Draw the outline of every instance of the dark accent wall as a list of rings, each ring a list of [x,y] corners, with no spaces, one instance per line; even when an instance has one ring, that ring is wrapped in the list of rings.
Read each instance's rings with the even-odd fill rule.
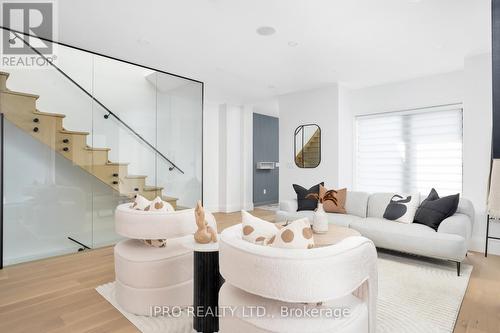
[[[254,205],[261,205],[265,204],[278,203],[279,197],[279,168],[268,170],[258,170],[256,167],[258,162],[279,162],[279,119],[275,117],[254,113],[253,116],[253,201]],[[264,195],[264,189],[266,193]]]
[[[492,0],[492,57],[493,71],[492,75],[493,95],[493,119],[492,150],[493,158],[500,158],[500,0]]]

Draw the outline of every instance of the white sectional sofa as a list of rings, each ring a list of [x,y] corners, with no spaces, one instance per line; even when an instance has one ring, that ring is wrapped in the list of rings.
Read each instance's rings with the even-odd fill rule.
[[[347,214],[327,213],[329,222],[338,225],[355,229],[364,236],[372,240],[377,247],[434,258],[455,261],[457,265],[457,273],[460,274],[460,264],[465,258],[471,236],[474,216],[474,210],[472,204],[468,199],[460,198],[458,208],[456,213],[442,222],[437,231],[427,226],[415,223],[407,224],[384,219],[383,214],[394,193],[379,193],[371,194],[363,192],[348,191],[345,206]],[[297,211],[297,199],[280,201],[280,209],[277,213],[277,221],[293,220],[302,217],[309,217],[312,223],[313,211]],[[427,196],[421,196],[422,200]]]

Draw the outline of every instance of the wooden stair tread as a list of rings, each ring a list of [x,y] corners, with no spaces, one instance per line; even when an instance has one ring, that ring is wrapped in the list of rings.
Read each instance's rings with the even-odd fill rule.
[[[130,179],[136,179],[145,178],[148,176],[144,175],[132,175],[130,174],[124,177]]]
[[[114,162],[107,162],[106,165],[117,166],[127,166],[131,163]]]
[[[39,98],[39,95],[32,94],[21,92],[14,91],[8,90],[3,90],[0,92],[7,94],[17,95],[22,96],[31,97],[37,99]]]
[[[127,197],[133,196],[140,192],[146,197],[152,199],[156,196],[160,196],[171,203],[174,207],[178,199],[170,197],[163,196],[164,187],[156,186],[143,186],[148,175],[140,175],[128,174],[127,168],[130,163],[113,162],[109,160],[108,153],[112,148],[104,148],[92,147],[86,144],[86,137],[73,137],[76,143],[71,142],[72,151],[68,154],[69,148],[63,145],[63,149],[60,148],[59,140],[66,144],[70,142],[67,136],[61,138],[61,135],[90,135],[90,133],[85,131],[76,131],[64,129],[63,120],[66,116],[65,114],[57,113],[44,112],[37,109],[37,100],[40,96],[39,95],[9,90],[7,87],[7,80],[11,73],[0,71],[0,94],[4,94],[5,100],[13,105],[6,105],[10,115],[13,115],[13,120],[14,124],[23,129],[28,131],[34,138],[49,146],[69,159],[86,171],[90,173],[123,196],[125,194],[123,190],[128,191],[136,188],[142,190],[128,193]],[[40,121],[37,116],[52,126],[43,129],[38,135],[33,135],[31,126],[25,127],[26,117],[30,117],[31,113],[35,123]],[[101,151],[106,153],[94,154],[94,161],[89,160],[89,154],[84,152],[97,152]],[[118,179],[115,175],[124,175],[123,179],[129,179],[123,184],[119,184]],[[17,116],[21,112],[25,114]],[[33,132],[39,132],[38,128]],[[13,112],[17,110],[19,108],[19,112]]]
[[[158,191],[163,190],[163,187],[151,186],[144,186],[143,189],[143,191]]]
[[[60,130],[59,133],[66,134],[84,135],[88,135],[91,133],[87,132],[81,131],[76,131],[64,129],[62,130]]]
[[[34,111],[33,114],[37,115],[46,116],[50,116],[54,117],[65,118],[66,116],[67,115],[56,113],[54,113],[42,112],[38,110]]]
[[[85,150],[92,151],[109,151],[112,149],[108,148],[100,148],[90,147],[88,146],[84,148]]]

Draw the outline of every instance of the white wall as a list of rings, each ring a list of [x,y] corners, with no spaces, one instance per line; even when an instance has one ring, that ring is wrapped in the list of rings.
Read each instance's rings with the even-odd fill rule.
[[[463,103],[464,110],[463,151],[463,196],[469,199],[473,202],[476,212],[471,249],[478,251],[484,251],[484,240],[486,213],[486,199],[491,147],[491,54],[486,54],[467,58],[464,65],[464,70],[405,81],[355,90],[340,89],[340,97],[341,105],[339,117],[341,131],[339,167],[340,173],[339,177],[341,186],[353,187],[354,154],[355,150],[354,141],[354,117],[359,115],[401,110],[455,103]],[[500,247],[492,242],[492,251],[500,251]]]
[[[219,141],[219,103],[211,102],[206,101],[204,105],[203,130],[203,199],[205,208],[209,211],[215,212],[219,211],[219,156],[220,152]]]
[[[279,188],[280,200],[287,199],[295,197],[295,193],[291,185],[295,183],[308,188],[324,180],[326,187],[338,187],[338,120],[339,110],[338,87],[335,83],[326,87],[314,90],[283,95],[278,97],[280,118],[279,131],[280,150],[279,155],[280,165]],[[298,125],[313,123],[319,125],[321,129],[322,154],[320,165],[316,168],[300,168],[295,165],[294,158],[294,132]]]
[[[217,211],[224,212],[235,212],[242,209],[249,210],[253,209],[252,194],[252,118],[252,108],[248,106],[238,106],[226,104],[219,105],[219,158],[218,162],[219,166],[218,172],[219,188],[219,199]]]
[[[488,182],[490,167],[492,123],[492,71],[491,54],[485,54],[465,59],[464,82],[464,101],[463,178],[464,196],[472,200],[476,214],[472,243],[471,248],[477,251],[484,251],[484,247],[486,228],[486,210]],[[490,252],[500,254],[500,243],[496,241],[490,241]],[[498,223],[492,224],[491,234],[500,235],[500,227]]]

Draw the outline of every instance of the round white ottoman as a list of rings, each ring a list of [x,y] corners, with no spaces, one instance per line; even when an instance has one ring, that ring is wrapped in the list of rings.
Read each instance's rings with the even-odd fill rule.
[[[368,332],[368,310],[366,304],[353,295],[348,295],[333,301],[326,302],[321,305],[298,303],[288,303],[261,297],[244,291],[225,282],[219,293],[219,309],[234,309],[234,313],[228,310],[220,318],[219,325],[220,333],[244,332],[249,333],[331,333],[335,332],[350,333],[359,333]],[[348,316],[340,314],[343,309],[349,309]],[[315,314],[311,311],[319,311]]]
[[[151,315],[153,306],[188,306],[192,304],[193,298],[193,252],[181,245],[182,238],[168,239],[166,248],[157,248],[151,247],[136,239],[123,240],[114,247],[115,261],[116,289],[116,301],[128,312],[139,315]]]

